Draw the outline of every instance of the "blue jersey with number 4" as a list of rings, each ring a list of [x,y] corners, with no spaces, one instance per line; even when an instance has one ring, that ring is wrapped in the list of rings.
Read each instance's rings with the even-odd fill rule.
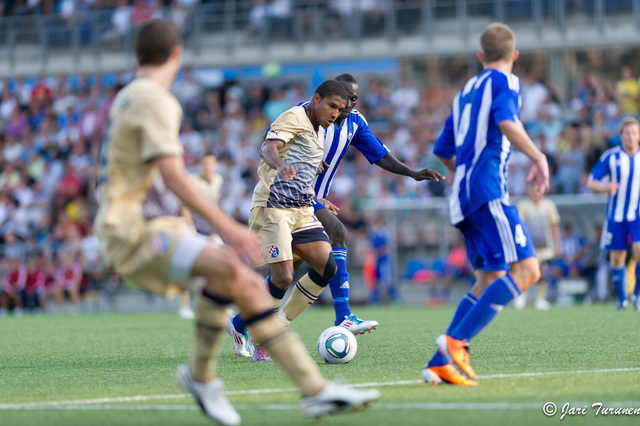
[[[449,200],[450,221],[455,226],[490,201],[499,199],[505,205],[510,204],[506,185],[508,160],[513,146],[498,128],[499,123],[506,120],[521,124],[519,119],[521,99],[519,78],[515,75],[488,68],[469,80],[464,87],[454,98],[451,114],[446,121],[443,131],[435,143],[434,154],[445,159],[456,157],[455,172]]]

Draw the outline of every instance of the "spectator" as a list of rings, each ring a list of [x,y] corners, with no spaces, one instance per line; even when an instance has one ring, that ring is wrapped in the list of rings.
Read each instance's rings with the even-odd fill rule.
[[[8,257],[8,267],[4,275],[2,290],[0,290],[0,317],[6,316],[9,309],[9,303],[13,304],[13,313],[15,317],[22,317],[25,295],[25,289],[27,277],[27,269],[19,257]]]
[[[384,289],[392,303],[402,304],[402,300],[396,286],[390,249],[391,237],[389,229],[384,224],[382,218],[378,216],[374,218],[368,233],[368,237],[374,252],[375,259],[376,283],[370,294],[369,303],[376,306],[380,303],[380,291]]]
[[[633,75],[631,68],[625,65],[621,69],[621,78],[615,85],[618,104],[624,115],[637,115],[640,110],[639,108],[640,96],[640,87],[637,80]]]

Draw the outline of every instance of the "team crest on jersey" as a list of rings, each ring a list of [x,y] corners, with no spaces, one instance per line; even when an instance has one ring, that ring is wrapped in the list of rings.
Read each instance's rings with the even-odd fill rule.
[[[273,258],[279,257],[278,256],[279,254],[279,250],[277,246],[275,245],[271,245],[268,250],[269,255]]]
[[[351,141],[353,137],[353,132],[349,132],[347,136],[347,141]]]
[[[152,251],[156,254],[164,254],[169,250],[170,246],[170,239],[168,235],[164,233],[160,233],[155,235],[151,241],[151,247]]]

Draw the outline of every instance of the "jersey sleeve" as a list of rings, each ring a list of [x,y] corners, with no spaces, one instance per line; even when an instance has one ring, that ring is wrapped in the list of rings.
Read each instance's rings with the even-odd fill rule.
[[[265,136],[265,140],[273,139],[280,140],[285,144],[292,140],[296,135],[301,133],[304,129],[300,121],[298,116],[292,108],[283,113],[272,123]]]
[[[437,156],[442,158],[449,159],[456,155],[455,146],[454,132],[453,125],[453,115],[450,115],[447,119],[444,127],[440,135],[436,141],[434,147],[433,153]]]
[[[512,121],[520,124],[519,98],[520,100],[520,86],[518,78],[515,75],[509,74],[496,73],[492,80],[494,85],[493,90],[493,97],[491,109],[496,125],[503,121]]]
[[[593,167],[591,172],[589,176],[589,181],[596,180],[600,181],[606,176],[610,175],[609,160],[609,154],[603,154]]]
[[[549,216],[548,214],[549,223],[553,225],[559,225],[560,221],[560,216],[556,204],[550,201],[549,204]]]
[[[366,121],[360,117],[357,122],[358,128],[350,144],[360,151],[371,164],[375,163],[390,153],[389,149],[374,135]]]
[[[156,99],[152,99],[148,102],[132,102],[131,109],[127,114],[135,115],[140,124],[141,148],[141,159],[146,162],[158,157],[169,156],[183,156],[183,148],[179,138],[180,125],[182,118],[182,112],[177,100],[167,97],[163,97]]]

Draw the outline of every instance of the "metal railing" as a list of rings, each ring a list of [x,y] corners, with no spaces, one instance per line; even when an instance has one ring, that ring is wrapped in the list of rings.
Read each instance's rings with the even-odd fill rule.
[[[469,38],[493,21],[505,22],[519,30],[531,32],[539,41],[537,48],[543,47],[549,33],[564,35],[569,27],[584,26],[595,34],[607,35],[607,22],[618,29],[618,22],[630,23],[635,36],[640,28],[640,0],[380,0],[371,8],[364,8],[360,2],[325,0],[291,1],[289,9],[259,11],[251,1],[244,0],[202,5],[190,11],[183,27],[188,61],[193,65],[232,65],[236,63],[259,63],[264,60],[264,52],[293,60],[313,46],[313,52],[336,52],[335,42],[347,42],[354,46],[349,55],[384,55],[423,54],[430,51],[447,53],[446,41],[459,40],[475,50],[476,42]],[[133,27],[119,29],[111,23],[114,10],[97,10],[75,14],[71,19],[58,14],[17,16],[0,18],[0,68],[0,74],[44,72],[56,67],[56,61],[64,59],[66,65],[57,65],[69,71],[126,68],[132,66],[131,45]],[[421,40],[412,50],[395,52],[393,43],[406,38]],[[384,40],[383,51],[369,52],[357,47],[369,40]],[[163,9],[162,14],[168,18],[172,9]],[[625,37],[630,44],[634,37]]]

